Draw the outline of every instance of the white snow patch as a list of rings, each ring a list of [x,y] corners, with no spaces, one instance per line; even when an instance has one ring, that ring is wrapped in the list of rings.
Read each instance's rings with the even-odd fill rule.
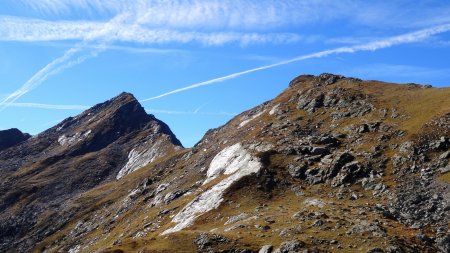
[[[160,146],[162,142],[163,141],[159,140],[152,145],[149,149],[141,151],[138,151],[136,148],[131,150],[128,156],[128,160],[124,167],[119,171],[115,179],[119,179],[124,176],[152,162],[156,159],[160,157],[162,155],[161,153]]]
[[[238,128],[240,128],[244,126],[250,122],[251,121],[257,118],[262,115],[265,111],[261,111],[260,113],[254,115],[250,118],[246,120],[245,120],[240,123]]]
[[[274,106],[273,107],[269,112],[269,115],[273,115],[277,110],[279,108],[280,104],[278,104]]]
[[[198,196],[183,208],[172,220],[173,223],[178,223],[173,227],[168,229],[161,234],[163,235],[179,231],[193,224],[196,218],[208,211],[218,208],[223,200],[223,192],[235,182],[246,176],[257,172],[261,169],[262,165],[257,158],[252,157],[242,146],[240,142],[223,150],[215,157],[211,163],[208,171],[208,175],[212,175],[207,180],[218,176],[218,173],[230,174],[230,176],[224,179],[202,194]]]

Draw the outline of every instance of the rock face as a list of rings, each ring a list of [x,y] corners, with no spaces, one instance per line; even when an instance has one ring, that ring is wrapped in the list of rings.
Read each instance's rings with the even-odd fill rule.
[[[10,129],[8,130],[4,130],[0,131],[0,151],[1,151],[8,148],[18,144],[24,141],[25,141],[31,137],[29,134],[22,133],[20,130],[16,129]]]
[[[193,148],[183,149],[166,125],[145,112],[130,94],[125,94],[69,119],[41,134],[0,152],[0,251],[91,252],[366,252],[449,252],[450,193],[450,99],[450,89],[424,88],[418,85],[395,85],[374,81],[368,81],[331,74],[317,76],[303,75],[295,78],[284,92],[274,99],[240,114],[221,127],[209,130]]]
[[[131,94],[124,93],[104,103],[95,106],[76,117],[66,119],[56,126],[36,136],[0,152],[0,251],[11,249],[26,251],[46,235],[54,232],[66,223],[69,218],[76,214],[78,207],[71,207],[70,202],[80,194],[96,186],[115,179],[119,174],[122,176],[145,165],[153,159],[164,156],[181,148],[181,144],[170,130],[166,124],[147,114]],[[144,153],[135,155],[135,149]],[[145,152],[152,153],[151,157],[145,156]],[[123,168],[128,168],[125,172]]]

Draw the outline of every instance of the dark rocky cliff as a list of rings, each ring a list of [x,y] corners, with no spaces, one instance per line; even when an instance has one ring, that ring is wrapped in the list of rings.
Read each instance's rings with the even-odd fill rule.
[[[29,134],[23,133],[19,130],[14,128],[13,129],[3,130],[0,131],[0,151],[1,151],[8,148],[18,144],[26,140],[31,137]]]

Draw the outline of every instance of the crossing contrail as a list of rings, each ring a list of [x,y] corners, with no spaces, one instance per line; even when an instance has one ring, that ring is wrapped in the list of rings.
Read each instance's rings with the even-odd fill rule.
[[[108,43],[107,35],[116,29],[116,25],[122,22],[130,16],[127,12],[122,14],[118,15],[105,24],[102,29],[92,32],[86,36],[84,40],[68,50],[61,56],[57,58],[38,71],[17,90],[10,94],[10,95],[0,102],[0,111],[1,111],[13,103],[21,97],[37,87],[44,82],[47,78],[75,65],[79,64],[90,58],[96,57],[101,52],[105,50]],[[82,50],[93,40],[100,40],[101,42],[100,46],[95,48],[91,52],[82,54]]]
[[[29,108],[43,109],[58,110],[79,110],[77,111],[85,110],[89,108],[89,106],[81,105],[62,105],[52,104],[32,103],[13,103],[9,104],[10,107]]]
[[[228,80],[236,78],[240,76],[288,64],[309,59],[325,57],[333,54],[352,53],[363,51],[373,51],[398,45],[415,42],[428,38],[434,35],[444,33],[450,31],[450,24],[446,24],[409,33],[367,43],[348,47],[342,47],[318,52],[297,57],[276,63],[255,68],[235,73],[209,80],[194,84],[167,92],[156,96],[141,100],[140,102],[144,102],[161,98],[188,90],[218,83]]]
[[[8,105],[11,107],[24,108],[43,109],[52,110],[66,110],[83,111],[88,109],[92,107],[87,105],[73,105],[55,104],[33,103],[26,102],[24,103],[19,103],[15,102]],[[146,113],[166,114],[177,115],[199,115],[222,116],[234,116],[238,113],[226,112],[199,112],[202,106],[193,111],[180,111],[176,110],[154,109],[146,109]]]

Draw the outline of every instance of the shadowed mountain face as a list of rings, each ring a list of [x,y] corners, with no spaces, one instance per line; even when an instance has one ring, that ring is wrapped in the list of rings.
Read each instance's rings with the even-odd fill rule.
[[[397,85],[374,81],[367,81],[330,74],[323,74],[318,76],[302,75],[293,80],[285,91],[275,98],[237,116],[221,127],[209,130],[200,142],[190,149],[183,149],[165,124],[146,114],[131,95],[124,94],[65,121],[53,128],[22,143],[0,152],[1,185],[0,190],[0,251],[97,252],[273,252],[301,252],[305,250],[318,252],[449,252],[450,188],[450,89],[437,89],[414,84]]]
[[[71,206],[70,202],[73,197],[101,184],[116,179],[119,173],[124,175],[137,168],[129,165],[130,162],[146,164],[152,160],[164,156],[181,148],[181,144],[170,130],[167,125],[152,116],[148,115],[132,95],[127,93],[123,93],[118,96],[94,107],[73,118],[68,118],[56,126],[42,133],[16,145],[0,152],[0,243],[0,251],[7,248],[26,249],[32,246],[45,235],[64,225],[67,219],[77,213],[77,208],[84,207]],[[139,150],[154,150],[150,156],[143,157]],[[34,237],[21,240],[27,233],[32,233]],[[131,156],[134,151],[135,155]]]
[[[10,129],[8,130],[4,130],[0,131],[0,151],[1,151],[10,147],[18,144],[26,140],[31,137],[29,134],[22,133],[20,130],[16,129]]]

